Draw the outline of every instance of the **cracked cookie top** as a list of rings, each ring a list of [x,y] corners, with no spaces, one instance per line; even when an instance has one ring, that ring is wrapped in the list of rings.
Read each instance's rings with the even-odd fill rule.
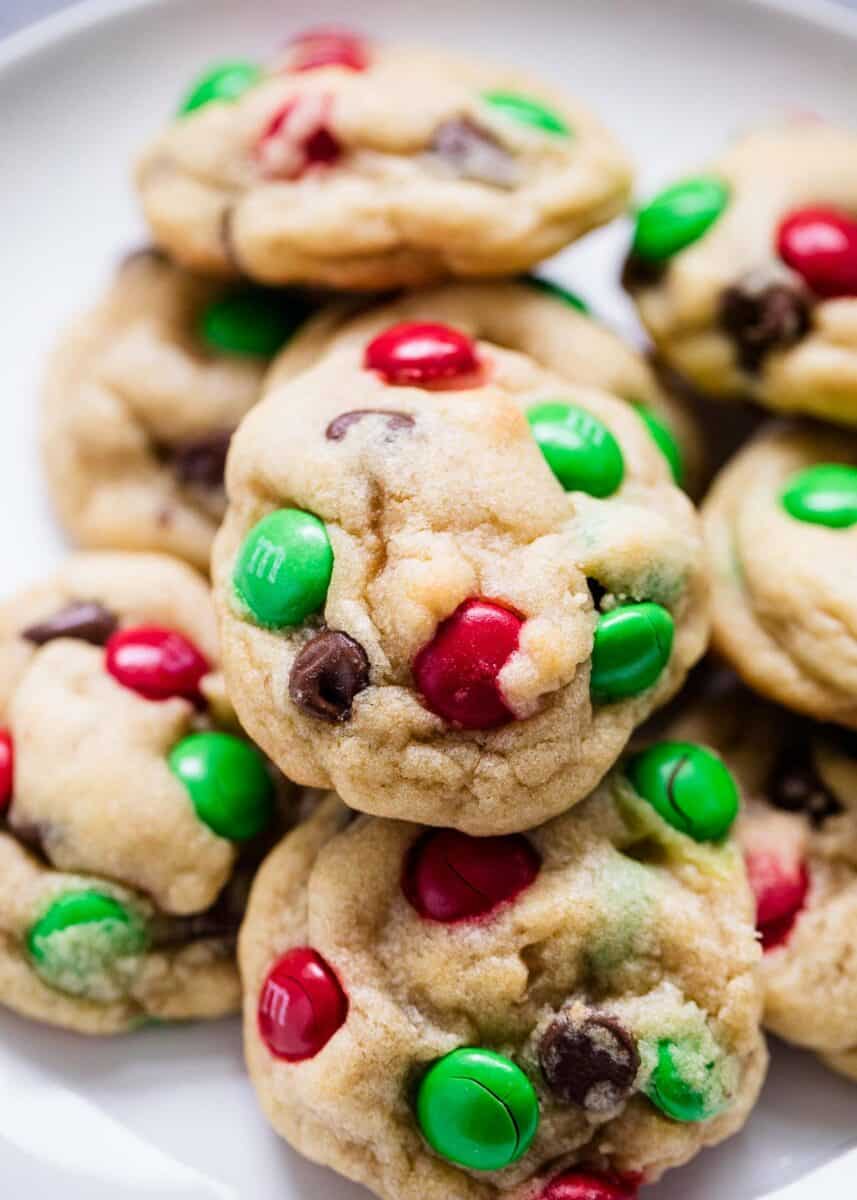
[[[454,831],[351,815],[333,795],[268,857],[255,882],[238,948],[245,988],[245,1044],[249,1069],[262,1105],[274,1128],[304,1154],[357,1180],[388,1200],[558,1200],[589,1183],[584,1195],[603,1200],[633,1200],[638,1186],[740,1129],[756,1098],[766,1065],[752,899],[739,852],[727,835],[737,807],[734,783],[718,758],[696,747],[659,746],[611,773],[591,797],[545,826],[522,834],[477,839]],[[712,796],[721,796],[718,836],[682,830],[659,814],[668,794],[690,813],[711,812]]]
[[[708,637],[707,586],[694,510],[672,481],[670,467],[636,411],[617,397],[548,372],[523,355],[440,322],[390,321],[389,310],[347,328],[313,367],[276,385],[240,427],[226,468],[230,507],[215,548],[214,569],[229,688],[242,724],[290,777],[309,786],[335,786],[347,803],[366,811],[488,834],[534,826],[587,794],[615,761],[635,726],[677,689]]]
[[[629,163],[610,134],[581,106],[537,82],[501,68],[464,62],[445,54],[389,48],[353,37],[315,32],[297,37],[267,69],[232,63],[205,76],[187,99],[179,116],[146,148],[137,170],[138,189],[155,241],[188,267],[222,275],[245,274],[268,283],[303,283],[362,290],[418,285],[451,276],[500,276],[526,269],[622,210],[630,185]]]
[[[857,136],[818,120],[803,118],[752,132],[739,140],[702,172],[673,184],[640,209],[624,279],[662,356],[701,388],[713,394],[751,398],[775,410],[812,415],[854,426],[857,418]]]

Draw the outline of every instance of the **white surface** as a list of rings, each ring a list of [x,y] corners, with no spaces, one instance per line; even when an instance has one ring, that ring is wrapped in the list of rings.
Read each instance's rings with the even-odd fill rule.
[[[308,23],[353,17],[353,2],[253,0],[97,0],[0,45],[0,137],[3,288],[0,297],[4,408],[0,456],[0,558],[4,591],[33,578],[57,559],[63,544],[48,515],[35,449],[37,383],[45,350],[64,320],[95,294],[116,255],[143,237],[126,174],[133,151],[171,110],[197,69],[223,54],[263,56],[290,32]],[[777,111],[800,109],[847,121],[857,108],[857,18],[825,4],[790,0],[790,8],[815,12],[818,26],[764,5],[707,0],[438,0],[418,7],[398,0],[362,0],[360,22],[371,33],[451,42],[544,71],[594,102],[640,161],[642,192],[713,153],[730,133]],[[298,1159],[267,1130],[242,1071],[237,1021],[187,1028],[154,1029],[114,1041],[88,1041],[0,1014],[0,1195],[60,1197],[69,1200],[358,1200],[367,1194]],[[857,1088],[821,1069],[812,1058],[778,1046],[763,1102],[743,1135],[643,1193],[644,1200],[748,1200],[776,1188],[778,1200],[855,1200],[857,1180],[855,1157],[828,1162],[857,1140]],[[615,287],[616,264],[627,233],[618,225],[563,256],[562,275],[617,321],[630,326],[630,311]],[[822,1175],[797,1181],[823,1163]]]

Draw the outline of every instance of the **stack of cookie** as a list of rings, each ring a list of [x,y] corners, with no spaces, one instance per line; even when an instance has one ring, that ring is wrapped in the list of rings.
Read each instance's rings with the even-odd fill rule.
[[[621,1200],[744,1126],[765,1077],[764,1001],[771,1026],[855,1073],[857,972],[848,918],[857,907],[857,794],[849,800],[848,738],[741,696],[715,670],[680,692],[710,643],[712,579],[715,645],[752,687],[816,719],[857,727],[849,529],[857,522],[857,449],[843,435],[795,424],[764,431],[720,473],[698,516],[694,503],[714,465],[694,409],[643,356],[594,319],[577,295],[530,273],[543,259],[625,210],[632,178],[624,152],[583,106],[520,74],[321,29],[295,38],[273,64],[223,63],[195,84],[177,117],[141,156],[136,181],[156,247],[127,257],[104,300],[65,336],[47,372],[44,459],[60,520],[81,547],[53,579],[0,611],[1,1002],[27,1015],[85,1032],[106,1033],[156,1018],[216,1016],[244,1004],[247,1065],[269,1121],[296,1149],[393,1200]],[[848,199],[853,141],[820,125],[799,123],[752,138],[706,174],[669,189],[640,212],[625,276],[663,361],[700,388],[857,424],[857,225],[834,209]],[[640,728],[670,700],[668,737]]]

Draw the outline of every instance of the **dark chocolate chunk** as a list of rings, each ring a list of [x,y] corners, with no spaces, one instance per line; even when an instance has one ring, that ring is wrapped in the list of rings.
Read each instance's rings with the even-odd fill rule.
[[[340,631],[324,630],[303,647],[292,666],[289,682],[289,694],[295,705],[312,716],[333,723],[342,722],[350,718],[353,699],[369,685],[369,662],[362,645]]]
[[[512,188],[518,183],[520,176],[518,164],[515,158],[492,134],[467,117],[455,117],[444,122],[436,128],[429,149],[430,153],[443,161],[460,177],[502,188]]]
[[[775,759],[767,784],[766,794],[774,806],[785,811],[804,813],[817,829],[827,819],[844,811],[842,806],[820,777],[814,758],[812,737],[810,727],[794,722],[785,730],[780,750]]]
[[[786,281],[774,281],[758,287],[750,280],[745,283],[727,288],[721,296],[719,319],[720,325],[733,341],[740,366],[749,373],[758,373],[768,353],[788,348],[801,340],[810,329],[810,299],[802,286]]]
[[[630,293],[655,286],[661,282],[666,275],[669,265],[668,260],[657,260],[647,259],[638,254],[632,252],[627,256],[622,270],[621,279],[622,286]]]
[[[587,577],[586,581],[593,603],[595,609],[599,612],[602,601],[609,591],[600,582],[591,577]]]
[[[175,474],[181,484],[198,486],[213,490],[223,487],[226,461],[232,435],[231,431],[218,431],[211,434],[179,444],[172,449],[172,463]]]
[[[58,638],[78,639],[97,646],[103,646],[118,627],[118,619],[116,615],[97,602],[83,601],[74,601],[44,620],[21,631],[21,637],[34,644],[40,646]]]
[[[340,414],[331,421],[327,427],[325,435],[328,440],[340,441],[345,437],[349,429],[355,424],[367,416],[381,416],[385,418],[388,429],[393,432],[413,428],[415,422],[414,417],[409,414],[394,410],[364,409],[345,412]]]
[[[595,1013],[578,1017],[570,1009],[559,1014],[544,1033],[539,1050],[540,1062],[545,1079],[552,1092],[564,1102],[582,1107],[592,1112],[607,1112],[621,1102],[632,1091],[640,1063],[639,1052],[634,1038],[617,1019],[605,1014]]]

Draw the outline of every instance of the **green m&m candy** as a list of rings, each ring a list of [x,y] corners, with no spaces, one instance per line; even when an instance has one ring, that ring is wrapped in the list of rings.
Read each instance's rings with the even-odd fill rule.
[[[679,1122],[694,1123],[707,1120],[721,1110],[722,1105],[715,1075],[716,1063],[706,1058],[698,1044],[692,1040],[678,1041],[663,1038],[657,1045],[657,1061],[645,1090],[649,1100],[667,1116]]]
[[[632,252],[642,258],[651,261],[664,261],[697,240],[714,224],[729,203],[729,190],[722,181],[714,177],[700,176],[673,185],[660,193],[637,213]]]
[[[417,1118],[423,1134],[436,1153],[453,1163],[475,1170],[499,1170],[519,1160],[530,1146],[539,1125],[539,1105],[533,1086],[522,1070],[509,1059],[490,1051],[477,1048],[465,1048],[454,1051],[436,1062],[423,1079],[417,1098]]]
[[[269,628],[281,628],[297,625],[324,606],[333,568],[333,552],[324,523],[314,515],[298,509],[280,509],[270,513],[259,521],[246,536],[240,550],[234,572],[233,581],[238,601],[257,624]]]
[[[781,501],[786,511],[795,519],[804,522],[823,525],[835,529],[849,528],[857,522],[857,467],[835,463],[831,464],[818,464],[802,470],[791,477],[781,495]]]
[[[522,280],[530,287],[547,294],[561,301],[585,315],[589,315],[590,311],[589,307],[583,299],[576,293],[550,280],[533,275],[525,275]]]
[[[676,438],[665,422],[650,408],[642,404],[636,403],[635,409],[648,430],[650,435],[668,463],[675,483],[681,487],[684,477],[684,466],[682,453]]]
[[[639,795],[651,804],[667,823],[700,842],[719,840],[727,834],[737,815],[739,807],[739,794],[733,777],[720,758],[708,749],[687,742],[661,742],[633,757],[627,764],[625,770],[627,777]]]
[[[122,974],[122,960],[134,959],[147,949],[148,936],[143,918],[110,894],[93,889],[81,889],[60,895],[29,930],[26,939],[27,950],[36,971],[47,984],[69,994],[107,999],[122,990],[116,979]]]
[[[499,90],[486,93],[482,97],[490,106],[516,121],[555,135],[570,136],[572,131],[562,117],[541,103],[529,97],[516,93]]]
[[[671,614],[659,604],[648,602],[622,605],[599,616],[594,639],[590,684],[593,699],[603,704],[639,694],[655,683],[669,660],[674,636],[674,623]]]
[[[566,491],[582,491],[600,499],[613,494],[621,485],[624,474],[624,460],[617,440],[602,422],[584,409],[561,402],[546,402],[530,408],[526,415],[534,437],[552,471]]]
[[[168,761],[170,769],[186,786],[198,817],[217,835],[235,841],[243,841],[253,837],[264,829],[270,819],[273,800],[273,788],[263,757],[257,749],[245,740],[230,734],[213,731],[193,734],[183,739],[171,750]]]
[[[245,92],[259,82],[262,77],[262,70],[254,63],[239,60],[221,63],[210,69],[197,80],[183,101],[178,112],[187,114],[214,101],[229,102],[235,101]]]
[[[201,314],[199,328],[201,337],[209,347],[220,353],[271,359],[290,339],[307,317],[307,307],[292,295],[259,288],[248,288],[231,294],[209,305]]]

